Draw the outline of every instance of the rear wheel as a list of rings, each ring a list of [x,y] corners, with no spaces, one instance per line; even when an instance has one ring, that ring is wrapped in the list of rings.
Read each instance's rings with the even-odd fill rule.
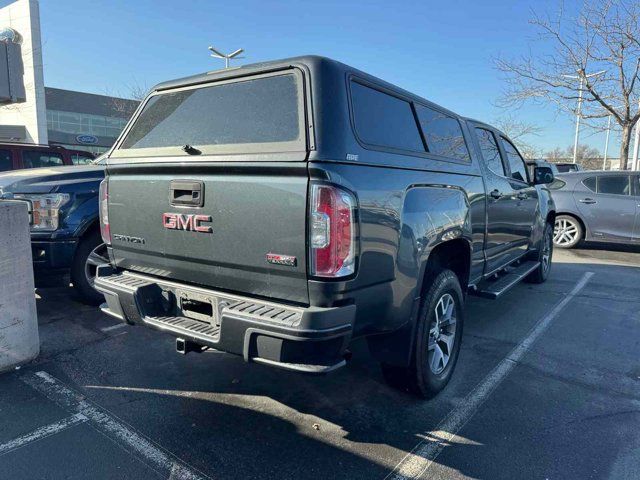
[[[556,218],[554,226],[553,241],[554,245],[560,248],[573,248],[579,243],[583,235],[583,228],[579,221],[574,217],[567,215],[561,215]]]
[[[98,232],[93,232],[81,239],[77,248],[71,270],[71,280],[74,287],[84,302],[93,304],[97,304],[104,301],[103,295],[96,291],[94,287],[97,266],[101,264],[108,263],[108,258],[106,246],[103,242]]]
[[[443,270],[437,275],[422,302],[420,315],[415,331],[412,360],[408,367],[399,367],[382,364],[382,369],[384,377],[390,385],[416,394],[424,398],[430,398],[442,391],[449,381],[454,371],[460,349],[464,316],[462,291],[457,277],[451,270]]]
[[[543,235],[540,248],[538,252],[538,257],[539,267],[527,276],[525,280],[530,283],[542,283],[547,280],[551,267],[553,248],[554,242],[553,244],[554,231],[551,224],[547,222]]]

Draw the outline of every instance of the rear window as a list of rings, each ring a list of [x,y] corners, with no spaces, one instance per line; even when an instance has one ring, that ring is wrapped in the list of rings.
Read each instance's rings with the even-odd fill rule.
[[[364,143],[372,145],[397,149],[424,152],[424,147],[412,108],[410,103],[402,99],[353,81],[351,85],[352,101],[354,113],[355,128],[358,136]]]
[[[24,168],[35,168],[48,167],[63,166],[63,158],[61,154],[44,151],[28,150],[22,150],[22,156]]]
[[[155,149],[173,149],[167,154],[180,154],[182,146],[189,145],[206,153],[213,147],[213,153],[222,146],[235,146],[235,151],[250,151],[260,147],[247,148],[247,144],[276,144],[280,146],[272,147],[269,151],[293,150],[282,145],[293,142],[300,143],[304,137],[301,121],[301,101],[299,94],[298,77],[294,74],[279,74],[225,83],[158,94],[150,98],[120,146],[120,150]]]
[[[0,150],[0,172],[4,171],[8,171],[13,169],[13,164],[12,159],[11,152],[6,150]]]
[[[416,110],[429,152],[446,157],[466,161],[470,161],[469,152],[466,145],[460,124],[456,119],[443,113],[421,105],[417,105]]]

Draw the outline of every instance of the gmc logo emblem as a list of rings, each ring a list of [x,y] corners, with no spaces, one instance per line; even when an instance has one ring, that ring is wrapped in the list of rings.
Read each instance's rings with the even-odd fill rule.
[[[212,233],[213,231],[212,227],[207,225],[202,225],[203,223],[212,222],[212,218],[210,215],[190,214],[167,213],[163,213],[162,218],[164,228],[168,229],[192,231],[203,233]]]

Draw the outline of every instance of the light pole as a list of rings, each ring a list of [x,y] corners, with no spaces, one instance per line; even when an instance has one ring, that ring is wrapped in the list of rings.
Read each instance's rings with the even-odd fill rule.
[[[609,139],[610,135],[611,119],[612,115],[610,114],[608,117],[607,130],[605,143],[604,152],[603,166],[603,170],[606,170],[607,155],[608,151]]]
[[[225,69],[229,67],[229,61],[234,58],[242,58],[237,56],[245,51],[241,48],[229,54],[225,54],[216,49],[212,45],[207,48],[212,52],[211,56],[215,58],[225,59]]]
[[[605,73],[605,70],[604,70],[590,74],[584,75],[561,75],[566,78],[576,79],[580,80],[579,88],[579,92],[576,117],[576,123],[574,143],[573,158],[573,164],[577,163],[577,153],[579,137],[580,121],[581,112],[583,96],[583,84],[585,79]]]
[[[635,137],[633,155],[632,159],[631,170],[638,170],[639,165],[638,164],[639,143],[640,137],[640,129],[638,123],[636,123],[635,130]],[[640,98],[639,100],[639,104],[638,108],[640,109]]]

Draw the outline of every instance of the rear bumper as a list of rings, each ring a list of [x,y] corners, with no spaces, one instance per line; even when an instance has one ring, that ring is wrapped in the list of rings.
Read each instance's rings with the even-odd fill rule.
[[[106,301],[103,311],[127,323],[144,325],[201,345],[243,356],[245,360],[307,373],[325,373],[345,365],[344,354],[351,337],[356,309],[355,305],[334,308],[298,307],[234,295],[124,271],[117,271],[108,264],[98,267],[95,285],[97,290],[104,294]],[[190,299],[211,306],[212,315],[207,320],[183,311],[181,306]]]

